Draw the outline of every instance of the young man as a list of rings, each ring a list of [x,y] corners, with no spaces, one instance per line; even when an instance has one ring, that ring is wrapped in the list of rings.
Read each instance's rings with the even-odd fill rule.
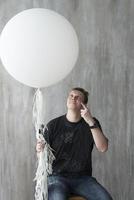
[[[87,106],[88,98],[88,92],[81,88],[73,88],[69,94],[67,101],[67,114],[54,119],[49,122],[45,131],[44,136],[47,137],[50,145],[56,158],[53,163],[53,173],[48,178],[48,200],[67,200],[70,194],[76,194],[83,197],[88,200],[112,200],[112,198],[108,192],[97,181],[92,175],[92,151],[94,144],[100,152],[105,152],[108,148],[108,140],[105,135],[104,135],[98,120],[92,116],[90,110]],[[43,150],[43,144],[38,140],[36,147],[37,153]]]

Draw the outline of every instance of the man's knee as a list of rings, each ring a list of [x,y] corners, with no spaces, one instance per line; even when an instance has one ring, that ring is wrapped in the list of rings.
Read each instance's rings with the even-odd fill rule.
[[[65,187],[59,184],[58,185],[56,184],[51,184],[53,185],[49,186],[48,193],[48,200],[67,200],[67,192]]]
[[[48,189],[48,199],[51,200],[67,200],[68,193],[68,189],[67,185],[63,182],[56,180],[51,180],[50,182],[49,180]]]

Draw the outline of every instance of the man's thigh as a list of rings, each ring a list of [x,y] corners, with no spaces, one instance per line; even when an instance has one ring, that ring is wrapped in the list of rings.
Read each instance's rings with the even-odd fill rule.
[[[76,180],[78,182],[74,185],[73,192],[75,193],[86,198],[88,200],[112,200],[111,196],[110,195],[104,187],[97,182],[95,178],[88,176],[84,176]]]
[[[48,179],[48,200],[67,200],[69,195],[69,190],[67,182],[64,179],[64,178],[57,176],[50,176]]]

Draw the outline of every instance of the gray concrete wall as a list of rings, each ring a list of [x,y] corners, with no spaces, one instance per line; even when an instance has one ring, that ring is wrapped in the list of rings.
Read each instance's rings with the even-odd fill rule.
[[[12,16],[25,9],[36,7],[40,7],[52,9],[65,16],[73,25],[78,35],[80,44],[80,51],[79,58],[75,67],[72,72],[64,80],[57,84],[48,88],[43,89],[43,95],[47,106],[44,106],[44,118],[46,122],[50,119],[66,112],[66,106],[65,102],[69,89],[75,86],[80,86],[90,91],[89,104],[93,114],[100,120],[104,131],[109,139],[109,151],[103,154],[94,149],[93,156],[93,162],[94,168],[93,173],[97,178],[111,193],[115,200],[133,200],[134,179],[133,175],[134,159],[134,104],[133,100],[134,96],[134,0],[18,0],[0,0],[0,31]],[[33,180],[36,167],[35,142],[35,134],[32,122],[32,101],[35,90],[16,81],[7,73],[0,62],[0,200],[29,200],[33,199],[34,193],[34,185]]]

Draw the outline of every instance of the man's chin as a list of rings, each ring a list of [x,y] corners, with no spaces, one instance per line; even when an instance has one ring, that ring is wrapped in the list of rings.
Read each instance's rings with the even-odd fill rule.
[[[69,105],[68,108],[69,110],[73,110],[76,111],[81,110],[77,107],[75,106],[77,105]]]

